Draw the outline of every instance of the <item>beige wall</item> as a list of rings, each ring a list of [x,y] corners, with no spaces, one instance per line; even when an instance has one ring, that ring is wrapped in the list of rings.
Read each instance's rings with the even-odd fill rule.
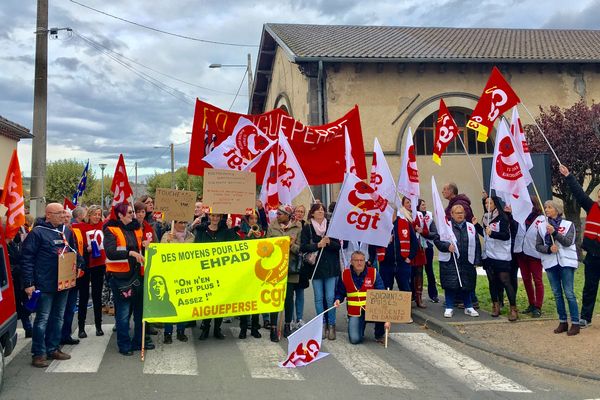
[[[0,179],[2,179],[2,186],[4,183],[4,178],[6,174],[10,161],[13,150],[17,148],[17,141],[8,138],[0,134]]]
[[[309,109],[307,100],[308,86],[308,80],[306,76],[302,75],[297,65],[290,62],[279,46],[277,48],[273,67],[273,71],[266,100],[266,110],[269,110],[285,106],[294,118],[306,124],[308,120]]]
[[[400,163],[400,156],[404,141],[402,128],[410,126],[414,131],[427,116],[438,110],[439,98],[443,96],[447,106],[473,109],[492,68],[469,65],[461,72],[458,65],[448,65],[445,72],[441,72],[439,66],[428,64],[422,72],[417,64],[408,64],[401,72],[396,64],[363,64],[358,70],[353,63],[341,63],[335,68],[329,64],[326,68],[326,102],[327,119],[331,121],[346,113],[354,104],[359,104],[365,148],[366,152],[371,152],[374,137],[379,139],[393,174],[397,180]],[[558,105],[562,107],[570,107],[582,97],[589,103],[600,101],[600,76],[593,66],[584,66],[581,71],[573,71],[567,67],[560,73],[555,66],[547,66],[540,72],[539,66],[532,64],[521,66],[510,66],[504,75],[531,113],[538,115],[539,106]],[[482,187],[467,157],[459,155],[445,154],[440,167],[433,163],[430,156],[419,156],[417,160],[420,172],[422,197],[431,204],[431,175],[435,176],[439,189],[445,182],[454,182],[458,184],[460,192],[468,195],[474,204],[475,215],[483,214],[480,199]],[[266,105],[267,109],[274,108],[277,97],[284,92],[289,97],[294,117],[304,122],[308,113],[307,94],[308,88],[306,78],[300,74],[297,66],[289,61],[278,48],[275,61],[272,80]],[[525,125],[534,122],[520,106],[521,117]],[[472,156],[475,167],[481,175],[481,156]],[[339,185],[334,185],[333,196],[337,196]],[[307,205],[308,195],[299,201]],[[371,161],[368,156],[367,167]]]

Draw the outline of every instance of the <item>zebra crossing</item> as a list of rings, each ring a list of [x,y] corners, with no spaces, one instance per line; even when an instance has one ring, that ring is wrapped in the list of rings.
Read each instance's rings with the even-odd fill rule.
[[[526,387],[510,379],[425,333],[391,333],[388,352],[407,350],[413,357],[431,366],[475,392],[485,391],[519,393],[532,393]],[[386,360],[374,343],[351,345],[345,333],[339,332],[337,341],[323,341],[323,350],[331,355],[324,360],[330,359],[337,363],[360,385],[384,387],[414,391],[419,389],[419,384],[410,378],[411,374],[402,371],[403,366],[397,357],[389,357],[397,361]],[[286,340],[273,344],[265,334],[261,339],[238,340],[239,328],[231,327],[224,330],[228,335],[228,341],[235,341],[233,348],[238,350],[250,378],[262,380],[307,381],[303,368],[281,368],[276,364],[286,359]],[[175,341],[168,345],[162,344],[162,333],[155,337],[156,350],[146,351],[146,360],[139,366],[145,375],[199,376],[205,373],[210,364],[198,362],[198,353],[207,349],[199,349],[201,344],[191,336],[188,342]],[[115,346],[111,324],[102,325],[105,335],[100,337],[90,335],[81,345],[63,347],[63,351],[70,354],[72,358],[67,361],[54,360],[45,372],[50,374],[65,373],[90,374],[102,372],[102,364],[106,354],[111,352]],[[17,348],[5,361],[9,366],[18,354],[30,350],[31,339],[25,339],[23,330],[18,331],[19,338]],[[310,366],[312,371],[319,367],[319,362]],[[210,362],[227,362],[227,359],[217,359]]]

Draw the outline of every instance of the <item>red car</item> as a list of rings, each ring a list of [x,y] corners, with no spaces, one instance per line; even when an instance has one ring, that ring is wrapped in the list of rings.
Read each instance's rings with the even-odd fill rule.
[[[11,354],[17,342],[17,336],[16,332],[17,322],[16,306],[14,292],[13,284],[6,243],[4,229],[0,223],[0,288],[2,296],[2,300],[0,300],[0,390],[2,389],[4,368],[4,358]]]

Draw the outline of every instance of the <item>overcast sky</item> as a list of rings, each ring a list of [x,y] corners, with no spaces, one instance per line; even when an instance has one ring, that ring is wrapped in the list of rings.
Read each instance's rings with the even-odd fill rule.
[[[271,22],[290,23],[466,27],[548,28],[600,29],[600,0],[571,0],[567,9],[563,0],[373,0],[365,1],[343,0],[265,0],[261,1],[231,0],[208,1],[194,0],[123,0],[117,1],[77,0],[84,4],[110,14],[158,29],[205,40],[249,45],[245,47],[213,44],[170,36],[130,24],[89,9],[68,0],[49,0],[49,27],[71,27],[75,33],[60,32],[58,38],[48,40],[48,161],[66,158],[89,160],[99,176],[99,162],[108,163],[107,172],[112,175],[119,152],[123,152],[132,179],[132,165],[137,160],[140,176],[170,169],[169,154],[167,148],[153,148],[175,142],[176,168],[187,164],[193,105],[196,97],[227,109],[233,104],[232,111],[245,112],[248,101],[244,68],[208,69],[210,63],[245,64],[247,52],[255,62],[263,24]],[[36,10],[36,0],[2,0],[0,17],[0,116],[32,129]],[[31,174],[31,140],[22,140],[19,145],[19,157],[26,176]],[[106,48],[133,60],[119,59],[135,68],[142,77],[121,65],[104,53],[120,58]],[[158,81],[149,82],[145,73]],[[233,101],[240,85],[240,95]]]

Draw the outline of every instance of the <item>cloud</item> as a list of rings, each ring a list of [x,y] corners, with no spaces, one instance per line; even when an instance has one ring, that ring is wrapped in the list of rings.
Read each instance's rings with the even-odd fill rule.
[[[533,28],[551,25],[555,28],[561,21],[572,26],[598,27],[598,1],[589,2],[567,13],[561,0],[547,0],[541,8],[539,0],[430,0],[374,0],[370,2],[345,0],[265,0],[261,2],[226,0],[199,3],[195,0],[179,0],[176,7],[167,2],[80,0],[92,7],[155,28],[201,39],[252,45],[247,47],[217,45],[174,37],[135,26],[82,7],[68,1],[49,3],[49,27],[72,28],[74,33],[60,31],[58,40],[48,40],[48,160],[77,157],[90,160],[95,169],[100,161],[108,163],[107,172],[112,173],[118,154],[123,153],[128,166],[137,161],[140,174],[151,174],[154,169],[170,170],[170,157],[166,149],[153,149],[154,145],[182,144],[175,147],[176,167],[187,164],[189,146],[185,132],[191,130],[194,97],[199,97],[222,108],[229,108],[245,74],[244,68],[208,69],[210,63],[245,64],[249,52],[255,64],[263,24],[269,22],[324,24],[357,24],[423,26],[476,26]],[[32,124],[36,10],[35,3],[18,0],[3,0],[0,15],[3,27],[0,37],[2,72],[0,76],[0,109],[3,116],[30,128]],[[30,141],[22,141],[19,150],[25,174],[30,174]],[[244,113],[247,106],[246,87],[245,82],[231,110]],[[122,59],[107,49],[122,54],[131,60]],[[92,44],[77,35],[81,35],[99,44]]]
[[[566,10],[562,9],[553,14],[543,26],[547,28],[560,29],[600,29],[600,0],[594,0],[579,11],[570,9]]]

